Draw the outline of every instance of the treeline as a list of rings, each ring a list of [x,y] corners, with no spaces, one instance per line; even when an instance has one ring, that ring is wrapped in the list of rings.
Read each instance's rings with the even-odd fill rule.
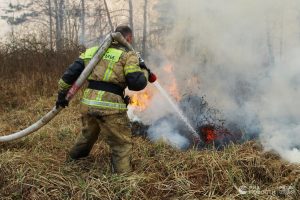
[[[53,96],[57,90],[57,81],[67,67],[79,54],[85,48],[99,43],[99,40],[114,29],[118,24],[129,24],[133,29],[135,37],[135,48],[141,52],[146,59],[148,52],[147,50],[162,44],[161,39],[162,33],[167,29],[168,25],[162,20],[157,19],[159,16],[152,11],[158,1],[151,1],[147,0],[139,1],[126,0],[128,1],[114,0],[110,1],[104,0],[28,0],[15,4],[11,3],[5,11],[5,15],[1,16],[10,25],[11,30],[0,43],[0,91],[0,109],[9,109],[12,107],[22,106],[33,98],[38,98],[41,96]]]
[[[158,15],[152,11],[158,1],[156,0],[150,2],[149,0],[136,1],[128,0],[114,0],[110,1],[104,0],[28,0],[24,3],[10,3],[7,9],[5,9],[5,15],[1,16],[11,27],[11,35],[16,36],[16,31],[20,27],[30,27],[30,29],[38,38],[42,38],[48,42],[47,48],[54,50],[60,51],[76,44],[89,46],[96,43],[108,33],[114,30],[117,25],[122,24],[128,24],[133,29],[135,36],[135,47],[146,56],[148,47],[153,46],[159,43],[160,34],[167,25],[159,24],[156,19]]]

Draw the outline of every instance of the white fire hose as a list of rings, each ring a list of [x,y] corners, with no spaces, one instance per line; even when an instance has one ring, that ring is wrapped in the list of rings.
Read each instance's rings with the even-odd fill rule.
[[[131,46],[118,31],[117,33],[112,33],[107,36],[101,44],[99,49],[89,63],[85,68],[79,77],[68,92],[66,99],[70,101],[78,91],[84,83],[96,65],[101,59],[111,44],[113,40],[115,40],[131,49],[132,50],[133,49]],[[56,105],[54,108],[39,120],[30,126],[25,129],[15,133],[9,134],[11,135],[0,136],[0,142],[7,142],[15,140],[26,136],[38,130],[49,122],[63,109],[62,107],[56,108]]]

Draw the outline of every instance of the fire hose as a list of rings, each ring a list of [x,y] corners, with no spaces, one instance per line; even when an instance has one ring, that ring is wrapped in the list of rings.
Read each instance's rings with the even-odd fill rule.
[[[121,33],[117,32],[116,33],[112,33],[107,36],[101,44],[97,52],[72,86],[67,95],[66,100],[70,101],[75,95],[82,86],[90,74],[97,64],[101,59],[111,44],[113,40],[114,40],[125,46],[130,50],[136,53],[139,57],[140,61],[145,62],[140,56],[128,42],[124,38]],[[11,135],[0,136],[0,142],[7,142],[22,138],[38,130],[44,126],[52,120],[63,108],[56,106],[39,120],[27,128],[17,132],[10,134]],[[149,74],[149,82],[154,83],[157,78],[155,74],[150,71],[147,67],[145,67]],[[200,140],[198,135],[195,133],[193,133],[193,137],[197,144]]]
[[[72,86],[67,95],[66,98],[69,102],[71,100],[81,87],[90,74],[97,64],[101,59],[111,44],[113,40],[114,40],[129,48],[129,49],[134,51],[132,47],[119,32],[115,32],[117,33],[112,33],[106,36],[104,40],[101,44],[97,52]],[[63,108],[61,107],[56,108],[56,107],[57,106],[53,107],[51,111],[50,111],[39,120],[30,126],[25,129],[22,130],[11,134],[10,135],[0,136],[0,142],[7,142],[15,140],[26,136],[40,129],[41,128],[53,119]]]

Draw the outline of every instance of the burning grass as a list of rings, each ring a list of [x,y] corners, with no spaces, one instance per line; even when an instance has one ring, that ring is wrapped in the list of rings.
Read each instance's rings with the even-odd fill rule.
[[[133,164],[135,169],[133,173],[125,175],[110,174],[110,161],[109,150],[106,144],[100,141],[96,145],[88,158],[75,162],[69,163],[65,162],[66,153],[73,143],[77,134],[80,130],[80,116],[78,110],[78,99],[75,99],[70,107],[64,111],[46,126],[36,133],[30,136],[14,142],[0,144],[0,199],[209,199],[213,198],[218,199],[299,199],[300,167],[283,162],[276,154],[264,153],[259,145],[252,141],[241,145],[231,145],[220,151],[212,149],[180,151],[174,149],[162,143],[153,144],[140,137],[134,137]],[[38,51],[34,53],[36,59],[30,60],[26,59],[32,56],[31,51],[25,50],[17,62],[11,62],[15,52],[10,53],[10,57],[5,56],[1,57],[2,71],[0,90],[4,92],[0,94],[1,100],[0,109],[2,113],[0,117],[0,135],[7,134],[26,127],[38,119],[51,109],[55,101],[53,94],[56,90],[57,78],[61,75],[62,71],[72,60],[76,53],[66,53],[70,56],[66,59],[60,59],[58,55],[49,55]],[[136,101],[137,107],[146,106],[152,93],[140,93],[140,96],[133,97],[133,101],[141,98],[143,103]],[[213,127],[206,127],[208,135],[213,138],[220,132]],[[237,190],[241,186],[247,187],[250,193],[241,195]],[[176,87],[168,88],[176,99]],[[291,187],[292,192],[282,191],[282,187],[287,188]],[[58,60],[64,60],[69,63],[57,63]],[[44,59],[48,57],[57,58],[52,60]],[[50,70],[51,66],[61,66]],[[9,69],[17,69],[17,74]],[[21,60],[26,60],[25,65]],[[202,109],[196,113],[202,113]]]
[[[29,137],[13,142],[0,144],[0,193],[1,199],[209,199],[213,198],[218,199],[299,199],[300,179],[300,167],[282,161],[278,156],[268,152],[263,152],[260,146],[254,141],[239,145],[230,145],[222,151],[216,151],[215,149],[179,151],[161,143],[153,144],[146,140],[139,137],[134,137],[133,164],[135,169],[133,173],[125,175],[110,174],[110,161],[109,150],[106,144],[100,141],[96,145],[88,158],[75,162],[65,163],[66,153],[74,141],[77,134],[80,130],[80,116],[78,112],[78,99],[77,99],[48,125]],[[37,119],[53,106],[56,98],[52,97],[49,99],[43,98],[36,101],[32,104],[27,104],[24,109],[6,111],[1,115],[0,134],[2,135],[27,126]],[[239,194],[237,190],[241,186],[248,187],[249,194]],[[291,191],[283,190],[290,187]]]

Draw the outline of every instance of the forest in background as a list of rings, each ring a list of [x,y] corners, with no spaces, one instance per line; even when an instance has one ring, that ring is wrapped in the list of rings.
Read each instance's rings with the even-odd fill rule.
[[[103,0],[99,1],[95,0],[53,0],[27,0],[26,3],[10,3],[7,9],[3,9],[5,14],[0,17],[10,25],[11,29],[9,34],[12,38],[27,37],[27,34],[34,35],[41,40],[48,43],[47,48],[59,51],[66,48],[69,48],[75,44],[89,46],[97,44],[99,40],[107,34],[115,29],[117,25],[125,24],[132,27],[135,37],[135,47],[145,55],[147,47],[156,46],[159,42],[159,35],[167,28],[166,24],[162,24],[158,23],[158,14],[156,11],[156,1],[150,1],[146,0],[140,1],[133,1],[115,0],[111,1]]]

